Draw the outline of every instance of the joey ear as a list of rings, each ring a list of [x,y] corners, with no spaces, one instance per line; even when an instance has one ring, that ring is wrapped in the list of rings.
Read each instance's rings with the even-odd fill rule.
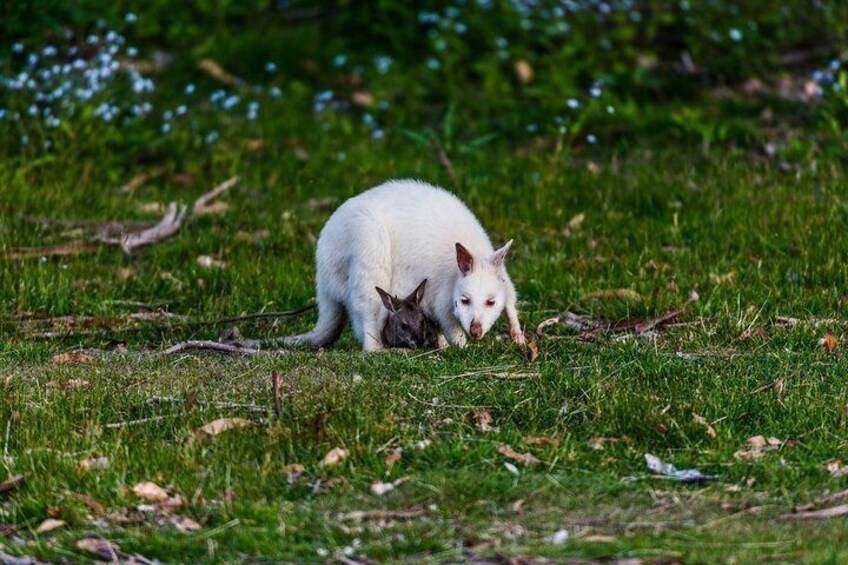
[[[391,312],[395,312],[396,308],[394,302],[393,297],[385,291],[379,287],[374,287],[380,296],[385,307]]]
[[[463,275],[467,275],[473,268],[474,264],[474,260],[471,254],[461,243],[457,242],[456,244],[457,262],[459,269]]]
[[[419,306],[422,300],[423,300],[427,279],[424,279],[413,292],[413,293],[408,296],[405,301],[408,302],[413,302]]]
[[[512,244],[514,240],[509,240],[504,246],[497,250],[493,253],[489,260],[491,264],[497,267],[500,267],[504,265],[506,255]]]

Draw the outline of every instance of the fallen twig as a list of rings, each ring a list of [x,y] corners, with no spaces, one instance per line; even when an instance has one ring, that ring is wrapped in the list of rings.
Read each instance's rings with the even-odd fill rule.
[[[169,169],[165,166],[160,166],[150,170],[136,175],[125,184],[118,189],[118,192],[124,194],[130,194],[148,181],[165,173]]]
[[[206,340],[188,340],[190,341],[179,342],[173,345],[164,351],[161,355],[171,355],[182,351],[194,349],[209,350],[217,351],[227,353],[233,353],[249,355],[255,355],[277,351],[279,350],[264,350],[247,347],[240,345],[224,343]]]
[[[42,247],[18,248],[12,248],[3,257],[7,259],[25,259],[41,257],[53,257],[77,255],[95,251],[98,247],[95,243],[86,241],[73,241],[68,243],[58,245]]]
[[[819,510],[799,512],[793,512],[782,514],[779,518],[787,520],[801,520],[824,519],[848,515],[848,504],[843,504],[832,507],[826,508]]]
[[[150,417],[120,422],[109,423],[102,426],[105,429],[116,429],[138,425],[153,422],[160,421],[169,417],[167,416],[153,416],[155,417]]]
[[[154,226],[143,231],[127,234],[120,238],[119,243],[123,251],[127,254],[140,247],[153,244],[172,236],[177,233],[181,227],[186,216],[187,210],[187,206],[171,202],[168,207],[164,216],[160,222]],[[104,243],[115,243],[114,239],[104,240]]]
[[[192,214],[196,216],[206,214],[214,211],[214,207],[210,206],[210,202],[237,184],[240,180],[240,176],[235,176],[230,178],[208,192],[200,196],[194,203],[192,209]]]
[[[801,512],[806,512],[823,505],[830,504],[843,499],[848,498],[848,490],[843,490],[832,494],[821,497],[809,503],[795,507],[794,510],[796,513]]]
[[[215,324],[219,324],[258,319],[295,317],[300,315],[317,307],[316,304],[309,304],[309,305],[293,310],[272,312],[260,312],[225,318],[221,318],[211,323]]]
[[[192,403],[203,406],[209,406],[217,408],[242,409],[245,410],[255,412],[267,413],[267,408],[259,405],[231,402],[205,401],[197,400],[193,400]],[[179,403],[188,402],[184,399],[173,397],[166,397],[156,396],[147,400],[148,404],[159,402]]]

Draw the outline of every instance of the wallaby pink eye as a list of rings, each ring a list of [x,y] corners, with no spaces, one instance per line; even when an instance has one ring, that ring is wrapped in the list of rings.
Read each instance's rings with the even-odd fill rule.
[[[495,299],[493,298],[489,298],[486,302],[486,306],[489,307],[493,307],[495,304]]]
[[[461,299],[461,303],[464,305],[469,305],[470,303],[471,302],[469,297],[465,296],[464,295]]]

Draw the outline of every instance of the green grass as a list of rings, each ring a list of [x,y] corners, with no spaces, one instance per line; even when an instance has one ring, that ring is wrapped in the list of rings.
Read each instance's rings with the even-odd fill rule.
[[[93,531],[120,544],[122,550],[169,562],[269,560],[316,561],[352,546],[356,557],[415,562],[459,561],[471,553],[700,563],[757,561],[840,563],[848,552],[842,519],[809,523],[781,520],[780,515],[827,492],[845,488],[845,478],[830,478],[824,462],[846,456],[846,360],[843,341],[828,355],[817,342],[829,330],[842,340],[845,323],[817,319],[848,319],[845,306],[848,203],[841,164],[810,156],[788,173],[742,149],[628,145],[571,154],[495,141],[477,154],[454,158],[464,186],[457,191],[479,216],[495,242],[516,239],[509,261],[526,329],[568,307],[612,319],[657,315],[682,304],[693,288],[701,297],[680,320],[654,337],[603,337],[588,344],[564,327],[548,328],[532,365],[506,339],[505,320],[492,336],[465,349],[419,354],[362,355],[348,332],[330,350],[238,359],[205,352],[164,358],[156,353],[181,338],[215,339],[220,326],[174,321],[86,331],[41,340],[11,315],[29,312],[42,316],[116,315],[136,310],[125,301],[150,304],[199,322],[248,312],[294,308],[312,300],[314,239],[331,211],[307,206],[311,198],[350,196],[385,179],[410,176],[450,184],[434,155],[394,131],[385,142],[373,142],[354,127],[320,131],[300,109],[292,108],[250,132],[225,136],[218,144],[174,155],[154,151],[153,164],[136,164],[135,156],[94,141],[46,160],[11,160],[0,165],[0,324],[0,442],[5,452],[0,476],[27,473],[27,481],[0,497],[0,523],[17,524],[21,542],[0,538],[4,552],[75,561],[85,557],[74,542]],[[71,257],[9,259],[11,249],[57,244],[79,236],[60,226],[43,227],[25,219],[156,219],[138,208],[142,202],[190,201],[235,173],[244,180],[225,197],[229,210],[193,220],[174,238],[125,258],[115,246]],[[129,488],[148,479],[188,498],[180,513],[201,522],[203,530],[186,534],[151,522],[124,526],[90,523],[85,506],[73,494],[92,495],[112,513],[140,503]],[[645,469],[644,453],[718,475],[715,481],[686,486],[653,476]],[[750,462],[733,455],[746,439],[757,434],[798,441]],[[304,330],[315,320],[313,312],[297,319],[239,325],[246,335],[276,335]],[[212,419],[237,416],[254,420],[256,425],[204,439],[196,430]],[[411,519],[341,520],[340,513],[378,509],[422,511]],[[161,163],[169,171],[128,196],[116,190],[130,177]],[[503,442],[543,462],[509,471],[497,449]],[[90,363],[58,365],[49,356],[78,348],[93,349]],[[638,292],[642,300],[583,298],[588,292],[621,287]],[[283,411],[272,416],[271,373],[276,368],[283,376]],[[51,510],[70,525],[43,536],[33,532]],[[482,431],[468,417],[479,406],[491,412],[497,431]],[[337,467],[320,467],[321,458],[333,447],[350,449],[350,456]],[[108,467],[79,472],[79,461],[94,454],[109,457]],[[406,479],[382,498],[369,492],[372,482]],[[298,160],[285,137],[298,131],[309,160]],[[195,262],[198,255],[213,255],[227,262],[223,269],[205,269]],[[305,465],[305,474],[291,485],[281,468],[294,462]],[[559,446],[526,445],[530,435],[559,436]],[[472,372],[489,367],[526,378],[509,380]],[[783,391],[751,392],[779,378],[786,379]],[[768,335],[740,341],[743,330],[760,325]],[[384,458],[395,447],[405,448],[401,460],[388,468]],[[247,151],[244,138],[265,137],[265,148]],[[596,436],[619,439],[599,451],[589,446]],[[571,534],[563,546],[547,541],[561,527]],[[722,504],[759,507],[756,513],[723,511]],[[154,421],[115,429],[103,425],[155,417]],[[791,328],[774,324],[777,315],[804,320]],[[266,411],[216,406],[220,401],[260,406]],[[714,423],[716,438],[694,419],[693,412]],[[328,491],[312,486],[335,478],[344,479]],[[586,215],[580,227],[568,228],[572,216]],[[177,174],[191,174],[189,185],[179,184]]]

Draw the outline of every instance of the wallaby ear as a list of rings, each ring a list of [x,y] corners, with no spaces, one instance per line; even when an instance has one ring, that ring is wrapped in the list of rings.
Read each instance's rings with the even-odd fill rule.
[[[374,287],[380,296],[385,307],[391,312],[395,312],[396,310],[393,298],[391,295],[379,287]]]
[[[504,265],[506,255],[512,244],[514,240],[509,240],[504,246],[494,252],[490,258],[491,264],[497,267],[500,267]]]
[[[408,298],[406,298],[405,302],[413,302],[419,306],[422,300],[423,300],[427,279],[424,279]]]
[[[461,243],[456,242],[457,263],[460,271],[466,276],[473,268],[474,264],[474,260],[471,254]]]

